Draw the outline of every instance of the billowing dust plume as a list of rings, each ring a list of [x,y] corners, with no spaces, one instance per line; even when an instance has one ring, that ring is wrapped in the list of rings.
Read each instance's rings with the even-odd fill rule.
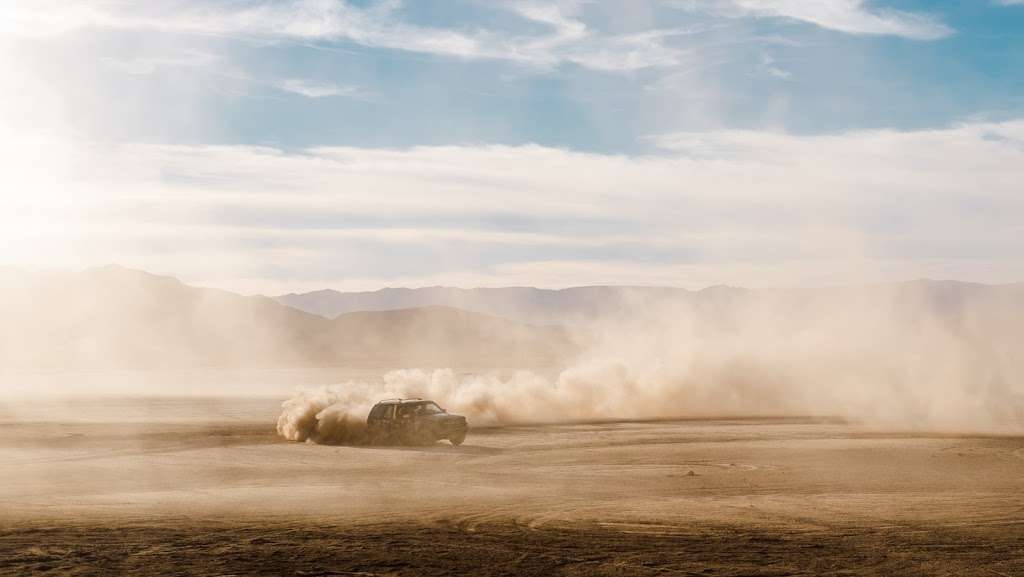
[[[1024,317],[1018,295],[964,299],[955,294],[921,292],[912,284],[894,287],[758,294],[738,293],[698,302],[635,303],[626,314],[588,326],[591,345],[571,366],[549,377],[532,371],[458,373],[452,370],[400,370],[387,373],[380,382],[352,382],[303,392],[286,403],[277,429],[288,439],[344,441],[363,422],[371,405],[381,398],[415,396],[432,399],[450,411],[468,416],[471,426],[530,422],[687,417],[796,415],[837,416],[861,423],[897,429],[997,432],[1024,431]]]

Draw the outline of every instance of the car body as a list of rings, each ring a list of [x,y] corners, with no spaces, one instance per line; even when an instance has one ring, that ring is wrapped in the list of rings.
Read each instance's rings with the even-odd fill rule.
[[[465,417],[448,413],[434,401],[418,399],[389,399],[378,402],[371,410],[367,419],[367,432],[370,443],[395,443],[421,445],[430,444],[446,439],[454,445],[461,445],[469,429]]]

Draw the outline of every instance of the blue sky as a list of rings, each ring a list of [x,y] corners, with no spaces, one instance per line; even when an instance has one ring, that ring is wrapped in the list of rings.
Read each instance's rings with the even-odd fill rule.
[[[927,276],[994,282],[1024,280],[1020,250],[1024,91],[1024,3],[1009,1],[727,0],[519,1],[275,0],[0,1],[0,62],[7,72],[0,101],[0,128],[12,166],[3,183],[7,240],[0,265],[82,267],[114,261],[248,292],[436,284],[480,285],[671,284],[698,288],[707,284],[802,285]]]

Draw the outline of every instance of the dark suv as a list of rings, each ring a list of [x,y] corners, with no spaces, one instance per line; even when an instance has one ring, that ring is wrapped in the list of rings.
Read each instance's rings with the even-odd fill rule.
[[[454,445],[459,445],[464,441],[468,428],[465,417],[448,413],[433,401],[418,399],[389,399],[378,402],[371,410],[367,420],[367,434],[371,443],[397,443],[421,445],[431,444],[446,438]]]

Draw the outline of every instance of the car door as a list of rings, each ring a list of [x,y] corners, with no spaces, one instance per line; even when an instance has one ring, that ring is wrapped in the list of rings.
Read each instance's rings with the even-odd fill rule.
[[[383,417],[386,407],[385,405],[377,404],[371,410],[367,419],[367,424],[371,431],[374,431],[382,426]]]
[[[406,404],[396,406],[396,411],[394,419],[394,426],[393,433],[396,439],[404,439],[413,433],[415,425],[414,410],[414,405]]]
[[[395,425],[396,405],[392,404],[390,405],[385,405],[382,413],[380,429],[382,437],[386,439],[390,439],[393,437],[395,430]]]

